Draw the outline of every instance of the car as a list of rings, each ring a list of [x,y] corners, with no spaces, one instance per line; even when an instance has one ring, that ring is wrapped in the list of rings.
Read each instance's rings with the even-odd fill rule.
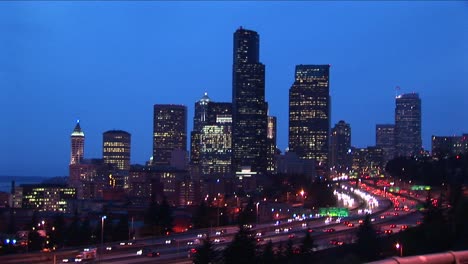
[[[358,222],[359,224],[363,224],[363,220],[361,218]]]
[[[106,249],[108,251],[112,251],[113,249],[113,247],[111,246],[107,246]]]
[[[204,233],[199,233],[201,234],[197,234],[197,238],[202,238],[206,237],[206,234]]]
[[[313,229],[309,228],[308,228],[307,232],[310,233],[314,232],[313,231]]]
[[[392,234],[394,232],[390,229],[386,230],[383,232],[388,235]]]
[[[215,240],[214,238],[214,243],[220,243],[225,241],[225,239],[221,238],[216,238]]]
[[[380,218],[383,219],[385,218],[385,215],[381,215]]]
[[[401,225],[400,229],[401,227],[401,230],[404,230],[408,228],[408,225]]]
[[[193,245],[195,243],[193,241],[189,241],[188,240],[187,245]]]
[[[395,216],[399,216],[399,213],[395,212],[394,215]]]
[[[354,224],[352,223],[347,224],[348,227],[354,227]]]
[[[165,244],[169,245],[173,243],[174,242],[176,241],[172,239],[167,239],[169,240],[165,240]]]
[[[345,243],[343,241],[335,240],[337,239],[333,239],[328,242],[332,245],[342,245]]]
[[[143,254],[143,249],[141,249],[137,251],[136,254],[136,255],[140,255],[139,256]]]
[[[75,262],[75,258],[66,258],[61,260],[63,261],[61,262],[66,263]]]
[[[349,226],[347,225],[351,223],[348,221],[344,221],[344,225],[347,226]]]
[[[275,233],[280,233],[281,231],[278,227],[276,230],[275,228]]]
[[[263,237],[257,237],[256,240],[257,242],[261,242],[265,240],[264,239]]]
[[[158,257],[160,256],[160,252],[154,251],[152,251],[148,253],[147,252],[146,256],[151,257]]]
[[[329,229],[325,229],[324,232],[330,233],[335,231],[335,229],[331,228],[327,228]]]
[[[391,223],[390,228],[396,228],[396,224],[392,224]]]
[[[295,238],[295,234],[293,233],[292,233],[288,235],[288,238],[291,239]]]
[[[302,227],[307,227],[307,223],[302,223]]]

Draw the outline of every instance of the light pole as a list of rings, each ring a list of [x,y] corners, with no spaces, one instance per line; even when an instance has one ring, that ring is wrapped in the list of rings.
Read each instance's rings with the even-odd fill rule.
[[[105,216],[101,216],[101,249],[100,260],[102,260],[102,255],[104,252],[103,246],[104,238],[104,221],[107,217],[104,215]]]
[[[404,256],[403,255],[403,245],[398,242],[397,242],[395,246],[398,251],[399,249],[400,257]]]
[[[258,226],[259,220],[259,202],[257,202],[256,205],[256,220]]]

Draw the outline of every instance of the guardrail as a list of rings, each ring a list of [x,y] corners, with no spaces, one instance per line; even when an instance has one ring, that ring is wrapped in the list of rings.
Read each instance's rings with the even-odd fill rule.
[[[367,263],[370,264],[395,264],[393,263],[406,264],[420,263],[431,264],[450,264],[454,263],[459,264],[468,264],[468,250],[464,251],[451,251],[440,253],[431,254],[414,256],[404,257],[393,257],[388,259]]]

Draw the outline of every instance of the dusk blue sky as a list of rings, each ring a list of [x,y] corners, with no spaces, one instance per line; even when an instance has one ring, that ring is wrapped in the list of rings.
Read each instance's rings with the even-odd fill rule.
[[[278,146],[283,152],[287,146],[288,128],[288,91],[294,79],[294,69],[296,64],[331,64],[330,85],[332,100],[332,126],[341,119],[351,124],[353,146],[363,147],[375,144],[375,125],[379,123],[394,123],[395,87],[401,86],[400,93],[418,92],[422,100],[423,147],[430,149],[430,135],[450,135],[468,133],[468,19],[468,3],[460,1],[450,2],[421,1],[409,2],[397,1],[323,2],[309,1],[275,2],[226,2],[104,1],[52,2],[0,2],[0,132],[0,175],[67,176],[70,157],[70,135],[78,118],[86,135],[85,158],[102,158],[102,132],[113,129],[120,129],[132,133],[131,163],[143,163],[150,158],[152,151],[153,104],[183,104],[188,106],[188,134],[192,127],[194,104],[206,90],[213,101],[231,101],[233,32],[240,26],[257,31],[260,36],[260,61],[266,65],[266,96],[271,114],[278,117]]]

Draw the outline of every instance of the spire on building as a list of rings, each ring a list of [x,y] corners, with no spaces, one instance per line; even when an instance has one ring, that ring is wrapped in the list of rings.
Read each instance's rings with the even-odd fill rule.
[[[71,135],[72,136],[80,136],[84,137],[84,133],[81,128],[80,126],[80,122],[79,119],[78,119],[75,127]]]

